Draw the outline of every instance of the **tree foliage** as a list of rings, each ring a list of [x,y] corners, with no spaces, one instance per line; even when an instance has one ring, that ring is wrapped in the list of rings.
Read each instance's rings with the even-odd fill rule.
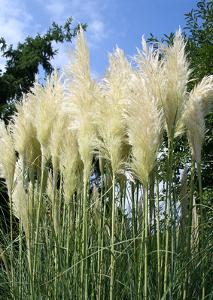
[[[192,71],[192,77],[194,80],[191,84],[191,89],[199,81],[205,76],[213,74],[213,2],[206,0],[202,0],[197,2],[197,7],[189,12],[185,14],[186,22],[185,32],[187,39],[187,51],[190,58]],[[213,113],[211,112],[206,119],[206,135],[205,142],[203,146],[203,151],[202,155],[203,161],[203,182],[204,188],[208,189],[212,189],[213,167],[213,155],[212,151],[213,147]]]
[[[191,59],[191,66],[193,70],[193,77],[198,81],[205,76],[213,73],[213,1],[202,0],[197,2],[197,8],[190,11],[190,12],[185,14],[186,24],[185,29],[184,27],[187,38],[187,49],[190,54]]]

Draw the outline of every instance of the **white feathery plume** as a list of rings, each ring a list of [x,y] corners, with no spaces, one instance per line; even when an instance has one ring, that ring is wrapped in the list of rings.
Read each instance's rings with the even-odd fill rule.
[[[26,193],[24,189],[23,182],[23,174],[22,163],[20,159],[17,160],[16,164],[14,178],[14,187],[12,203],[13,203],[13,212],[15,216],[19,219],[21,219],[21,216],[22,212],[26,210],[26,201],[27,197]]]
[[[116,48],[115,52],[109,56],[110,65],[101,87],[101,95],[98,102],[98,107],[96,115],[96,121],[99,137],[97,141],[97,146],[100,156],[110,161],[113,173],[119,172],[124,156],[127,142],[126,139],[126,126],[123,114],[126,107],[126,100],[128,92],[128,81],[130,78],[132,70],[130,65],[124,55],[123,50]]]
[[[211,110],[213,103],[213,75],[208,75],[210,76],[205,76],[197,86],[195,90],[192,92],[197,99],[202,102],[202,108],[204,116],[205,117]]]
[[[35,123],[36,131],[38,140],[41,145],[42,153],[43,155],[47,155],[49,139],[50,139],[51,131],[54,123],[57,117],[58,111],[61,105],[63,97],[63,90],[62,85],[58,76],[56,70],[48,79],[44,87],[38,85],[38,84],[34,86],[33,92],[35,96],[36,100]]]
[[[49,148],[52,160],[52,163],[54,172],[57,172],[59,169],[59,163],[60,159],[61,147],[63,140],[63,136],[64,131],[68,128],[69,124],[69,120],[66,114],[61,111],[59,111],[55,121],[52,127],[49,143]]]
[[[104,79],[103,81],[104,83],[103,89],[108,93],[112,95],[115,99],[119,99],[123,101],[126,99],[126,95],[131,87],[131,83],[134,77],[134,75],[133,70],[131,65],[128,61],[122,49],[121,49],[117,47],[113,53],[109,54],[109,66]]]
[[[201,150],[203,141],[205,134],[205,121],[204,119],[210,110],[213,102],[213,75],[204,77],[202,81],[190,92],[189,99],[186,105],[185,110],[183,117],[183,121],[186,127],[187,131],[188,140],[191,147],[192,153],[192,157],[199,163],[201,159]]]
[[[63,178],[63,186],[65,202],[68,205],[71,199],[71,198],[77,187],[78,179],[78,174],[81,164],[80,156],[79,155],[77,139],[72,130],[67,130],[64,131],[63,140],[61,145],[60,164],[60,168]]]
[[[173,45],[168,47],[164,47],[165,56],[164,59],[164,74],[166,82],[166,94],[163,98],[163,108],[166,124],[168,135],[171,139],[174,135],[178,122],[182,116],[185,103],[187,99],[187,85],[191,71],[189,68],[189,64],[185,52],[185,42],[180,29],[176,32],[174,40]]]
[[[0,154],[1,152],[0,159],[0,171],[1,175],[5,178],[9,194],[11,194],[13,187],[14,174],[15,170],[16,158],[15,152],[14,145],[10,131],[9,127],[7,128],[2,120],[0,120]]]
[[[137,64],[140,73],[147,85],[149,85],[149,89],[153,92],[152,93],[158,101],[160,106],[162,106],[162,102],[165,97],[165,85],[166,85],[164,73],[164,60],[160,58],[161,54],[161,50],[159,46],[156,50],[152,47],[154,46],[148,46],[148,45],[143,35],[141,43],[142,45],[142,50],[137,49],[138,54],[134,57],[134,59]]]
[[[148,177],[154,166],[157,154],[158,149],[160,144],[162,133],[162,113],[158,106],[157,100],[149,89],[149,87],[146,83],[144,79],[139,75],[135,82],[135,86],[134,93],[131,94],[131,100],[129,104],[128,110],[126,112],[126,118],[128,126],[127,130],[129,139],[129,142],[132,147],[132,164],[131,162],[132,169],[141,182],[145,185],[148,183]]]
[[[29,238],[29,221],[31,217],[32,213],[32,196],[30,192],[32,189],[32,187],[29,187],[28,192],[29,190],[28,194],[25,190],[23,183],[23,172],[22,163],[20,159],[19,159],[16,164],[14,180],[14,190],[12,195],[13,211],[14,215],[19,219],[22,224],[27,238]]]
[[[29,93],[23,96],[23,101],[19,103],[15,106],[17,111],[13,118],[13,127],[12,125],[13,138],[16,151],[18,152],[24,163],[30,168],[41,155],[40,150],[40,146],[38,141],[36,137],[36,130],[34,120],[35,113],[36,107],[36,102],[33,95]]]
[[[97,84],[92,80],[90,75],[89,54],[82,28],[78,34],[76,46],[74,60],[67,68],[66,72],[68,77],[67,92],[65,103],[65,111],[69,114],[71,121],[70,128],[76,132],[79,149],[80,156],[84,166],[84,182],[87,181],[91,171],[92,163],[93,148],[94,140],[96,136],[96,130],[94,124],[94,116],[96,104],[96,100],[98,96],[98,91]]]
[[[200,161],[201,157],[201,151],[203,140],[205,133],[205,125],[202,108],[202,104],[198,101],[193,101],[191,96],[187,105],[187,112],[185,112],[184,117],[184,123],[186,126],[187,130],[187,134],[190,146],[191,146],[192,153],[192,157],[198,162]]]

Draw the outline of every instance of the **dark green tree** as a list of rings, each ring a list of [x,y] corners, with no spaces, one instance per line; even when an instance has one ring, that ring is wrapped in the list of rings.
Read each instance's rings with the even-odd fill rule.
[[[191,66],[193,71],[192,76],[198,81],[202,79],[205,75],[213,74],[213,2],[206,0],[202,0],[197,2],[197,8],[191,10],[190,12],[185,14],[186,24],[185,28],[184,28],[187,39],[187,50],[190,56],[191,60]]]
[[[191,84],[191,89],[199,81],[205,76],[213,74],[213,1],[203,0],[197,2],[197,7],[189,12],[185,14],[186,19],[186,23],[185,32],[187,39],[187,51],[189,55],[191,63],[192,73],[192,78],[196,79]],[[203,167],[202,166],[203,187],[207,190],[212,190],[213,166],[213,112],[211,112],[206,119],[206,135],[202,153]]]

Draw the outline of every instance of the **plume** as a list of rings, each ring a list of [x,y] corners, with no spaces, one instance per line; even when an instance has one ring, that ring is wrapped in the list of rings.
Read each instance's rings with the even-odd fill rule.
[[[134,91],[131,95],[131,100],[128,109],[125,114],[128,126],[127,130],[129,139],[129,142],[132,147],[132,161],[131,166],[133,171],[143,184],[148,184],[148,177],[154,166],[157,154],[158,149],[160,144],[162,133],[162,113],[158,106],[157,100],[143,78],[139,75],[135,82],[135,86]]]
[[[16,157],[15,152],[14,145],[11,134],[10,130],[10,126],[6,128],[5,124],[1,119],[0,122],[0,154],[1,152],[0,159],[0,166],[1,174],[5,179],[9,194],[11,194],[13,187],[14,174],[16,161]]]
[[[165,97],[166,87],[166,83],[164,73],[164,60],[162,59],[162,55],[160,47],[156,48],[155,50],[153,46],[148,46],[148,45],[145,40],[144,35],[141,42],[142,46],[142,50],[137,49],[138,54],[134,57],[134,61],[136,62],[138,69],[146,84],[149,85],[149,88],[159,103],[159,106],[162,106],[163,100]]]
[[[25,190],[23,183],[23,172],[22,163],[20,159],[19,159],[16,164],[14,180],[14,190],[12,195],[13,211],[14,215],[18,218],[23,226],[25,233],[27,238],[29,238],[29,221],[32,215],[32,185],[28,190],[28,194]]]
[[[190,92],[189,99],[186,105],[185,110],[183,117],[183,121],[186,127],[187,131],[188,140],[191,147],[192,153],[193,158],[199,163],[201,159],[201,150],[203,141],[205,134],[205,121],[204,119],[210,110],[213,102],[213,75],[204,77],[202,81]]]
[[[34,119],[36,107],[36,102],[31,93],[23,96],[22,101],[16,105],[16,112],[13,118],[13,127],[12,125],[13,138],[16,151],[18,152],[24,163],[30,168],[34,165],[35,161],[39,158],[41,154],[40,150],[40,146],[36,136],[36,131]]]
[[[165,55],[164,60],[164,73],[166,84],[166,93],[162,103],[163,105],[163,109],[166,122],[166,126],[169,138],[171,138],[174,136],[177,125],[183,113],[184,106],[187,99],[187,85],[191,71],[189,68],[189,64],[185,52],[185,42],[180,30],[176,32],[173,44],[173,46],[169,47],[164,47],[164,51]]]
[[[66,204],[69,204],[70,200],[77,187],[79,171],[81,164],[78,148],[77,139],[76,137],[71,130],[66,130],[64,133],[61,147],[60,162],[60,168],[63,178],[63,186],[65,201]]]
[[[70,129],[75,131],[77,138],[78,145],[79,149],[79,153],[84,166],[84,181],[87,181],[91,170],[92,164],[93,146],[96,135],[96,130],[94,124],[94,115],[96,104],[96,100],[98,96],[98,90],[97,85],[91,78],[90,73],[89,58],[89,54],[82,28],[79,33],[78,32],[76,47],[74,54],[74,61],[67,67],[66,72],[68,78],[67,83],[65,105],[65,111],[69,114],[70,120]]]
[[[68,127],[69,125],[69,120],[67,116],[64,112],[61,111],[60,110],[52,127],[49,143],[49,150],[51,155],[53,167],[53,169],[56,173],[57,172],[59,168],[59,164],[61,151],[61,147],[63,140],[64,135],[63,134]]]
[[[130,65],[124,55],[123,50],[116,48],[115,52],[110,55],[109,60],[110,64],[105,78],[101,86],[101,94],[99,98],[96,116],[96,122],[98,130],[99,139],[97,141],[97,146],[100,156],[110,161],[113,173],[118,172],[121,166],[122,161],[123,161],[127,143],[126,134],[126,126],[123,114],[126,106],[125,99],[128,93],[128,83],[132,70]]]
[[[37,137],[42,149],[43,154],[47,155],[48,149],[48,145],[50,138],[52,128],[55,121],[57,117],[58,111],[61,105],[63,97],[63,88],[57,73],[55,70],[52,75],[48,78],[46,83],[44,87],[41,86],[37,83],[32,91],[36,100],[36,104],[35,119],[34,119]]]

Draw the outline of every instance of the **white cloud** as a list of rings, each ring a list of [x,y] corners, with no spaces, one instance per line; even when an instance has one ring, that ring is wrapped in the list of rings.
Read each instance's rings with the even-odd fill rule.
[[[21,0],[0,0],[0,37],[4,37],[7,43],[7,44],[11,44],[16,45],[17,43],[25,38],[27,33],[27,29],[32,20],[32,16],[27,12],[26,8]],[[4,71],[5,59],[1,57],[0,58],[0,69]]]
[[[105,26],[103,22],[99,20],[96,20],[96,19],[92,21],[89,26],[89,31],[92,38],[95,42],[98,42],[102,40],[106,37],[105,32]]]
[[[19,41],[23,41],[28,34],[33,35],[38,29],[41,34],[46,32],[46,28],[41,26],[40,22],[47,21],[46,27],[53,21],[55,21],[60,24],[63,24],[68,17],[72,16],[75,25],[81,22],[88,24],[86,35],[89,47],[91,51],[100,49],[108,36],[110,31],[110,29],[107,18],[107,11],[112,3],[112,0],[104,0],[104,4],[102,0],[36,0],[36,2],[25,0],[0,0],[0,37],[3,36],[6,40],[8,44],[12,44],[15,46]],[[66,44],[56,44],[53,49],[59,49],[58,53],[53,61],[52,61],[55,67],[62,67],[67,61],[67,49],[71,47]],[[0,70],[4,65],[5,60],[0,56]],[[35,17],[38,13],[37,9],[39,9],[40,19]],[[33,11],[32,6],[35,3],[36,11]]]
[[[48,15],[48,17],[51,21],[55,21],[60,24],[63,24],[68,17],[72,17],[75,25],[79,23],[87,23],[88,26],[86,34],[85,34],[90,51],[96,50],[98,51],[103,45],[104,42],[108,36],[110,31],[109,25],[106,17],[107,13],[106,12],[108,8],[112,6],[112,0],[105,0],[105,3],[101,0],[45,0],[45,2],[42,0],[37,0],[37,3],[39,3],[42,10],[45,10]],[[58,44],[54,45],[54,49],[59,49],[58,53],[51,62],[55,68],[59,68],[62,69],[68,62],[70,58],[68,58],[68,53],[70,50],[70,44],[63,43],[63,45]],[[92,78],[98,78],[101,76],[94,70],[92,70]],[[75,44],[75,40],[73,40],[73,45]]]
[[[58,50],[58,52],[55,56],[54,59],[51,60],[51,65],[52,63],[53,67],[57,69],[58,68],[63,69],[63,67],[67,64],[69,59],[68,56],[68,52],[67,45],[65,44],[59,44],[53,43],[53,47]]]
[[[26,29],[29,25],[32,19],[32,16],[27,12],[26,8],[23,4],[23,1],[13,0],[0,0],[0,36],[4,37],[8,43],[16,44],[20,41],[23,40],[26,35]]]
[[[67,17],[72,16],[74,20],[75,24],[82,22],[88,24],[87,36],[90,47],[98,47],[101,43],[107,36],[109,31],[106,22],[104,15],[104,11],[107,7],[107,3],[109,0],[104,3],[100,0],[81,0],[83,1],[75,0],[62,0],[64,1],[56,0],[48,0],[44,3],[42,2],[46,10],[50,15],[51,19],[55,20],[59,22],[63,23]],[[36,0],[39,1],[41,4],[41,0]]]
[[[49,14],[54,17],[54,21],[60,21],[61,17],[64,15],[65,11],[65,7],[64,3],[54,1],[51,1],[47,2],[47,3],[45,7]]]

